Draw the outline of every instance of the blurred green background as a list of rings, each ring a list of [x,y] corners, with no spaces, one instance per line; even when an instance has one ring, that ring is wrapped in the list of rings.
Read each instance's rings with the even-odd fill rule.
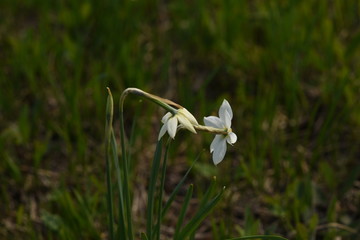
[[[104,128],[107,87],[111,88],[116,103],[125,87],[137,87],[179,103],[192,112],[201,123],[204,116],[215,115],[224,97],[231,103],[234,112],[233,129],[239,140],[228,152],[222,163],[214,168],[208,149],[213,137],[205,132],[195,136],[185,131],[178,134],[172,147],[166,188],[171,190],[198,154],[205,149],[190,178],[198,197],[204,193],[213,175],[217,176],[219,184],[228,186],[226,196],[198,231],[197,239],[217,239],[254,234],[278,234],[291,239],[356,239],[360,233],[360,105],[360,2],[356,0],[306,0],[264,0],[130,1],[103,0],[66,1],[28,0],[21,1],[1,0],[0,5],[0,220],[0,239],[107,239],[105,192]],[[131,148],[134,208],[138,229],[143,227],[144,197],[150,163],[164,111],[151,103],[129,96],[125,108],[126,127]],[[163,231],[164,237],[176,224],[176,206]],[[115,127],[118,135],[118,120],[116,116]]]

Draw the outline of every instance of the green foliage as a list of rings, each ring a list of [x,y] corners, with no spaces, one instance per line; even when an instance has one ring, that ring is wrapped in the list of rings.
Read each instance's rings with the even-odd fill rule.
[[[272,240],[285,240],[285,238],[277,236],[263,236],[257,235],[255,236],[251,236],[243,237],[228,239],[231,240],[236,240],[251,239],[257,239]]]
[[[148,194],[147,215],[147,222],[146,220],[147,226],[147,236],[152,236],[153,224],[155,222],[153,218],[154,205],[155,195],[155,188],[160,167],[161,158],[162,154],[162,142],[160,139],[157,144],[155,153],[152,165]]]

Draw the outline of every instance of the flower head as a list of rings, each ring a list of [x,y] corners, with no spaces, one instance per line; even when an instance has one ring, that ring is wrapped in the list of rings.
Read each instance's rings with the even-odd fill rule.
[[[215,165],[216,165],[222,161],[225,155],[227,148],[226,142],[232,145],[237,141],[237,137],[235,133],[232,132],[231,126],[231,122],[233,115],[232,110],[228,102],[225,98],[219,110],[219,117],[212,116],[204,117],[204,122],[206,126],[212,127],[220,129],[224,129],[227,134],[217,134],[211,144],[210,148],[210,152],[213,153],[213,161]]]
[[[166,132],[167,131],[170,137],[174,139],[175,136],[177,131],[178,127],[183,127],[194,133],[196,133],[196,131],[193,125],[198,125],[198,123],[194,116],[186,109],[185,108],[181,108],[177,110],[176,114],[173,114],[169,112],[165,114],[162,120],[163,125],[160,131],[158,139],[160,140],[162,137]],[[179,125],[177,124],[180,123]]]

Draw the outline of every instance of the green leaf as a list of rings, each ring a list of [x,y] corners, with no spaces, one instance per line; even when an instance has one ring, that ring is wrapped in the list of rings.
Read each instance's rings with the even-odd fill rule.
[[[112,128],[113,112],[113,101],[110,89],[108,87],[108,95],[106,109],[106,116],[105,137],[105,149],[106,167],[106,171],[107,193],[107,200],[108,210],[109,226],[109,230],[110,240],[114,240],[114,216],[113,211],[114,213],[113,200],[113,196],[111,180],[111,164],[109,151],[110,151],[109,147],[110,145]]]
[[[216,184],[216,176],[213,176],[212,180],[209,187],[204,195],[204,196],[201,201],[199,205],[199,209],[201,209],[209,200],[213,194]],[[195,235],[196,231],[195,230],[190,238],[191,239],[195,239]]]
[[[124,197],[125,209],[127,225],[127,233],[126,235],[128,239],[132,240],[134,239],[133,232],[132,220],[131,207],[130,193],[129,186],[129,175],[128,171],[129,171],[128,163],[126,153],[127,153],[125,143],[125,138],[124,117],[124,112],[123,105],[125,98],[127,94],[126,92],[123,92],[120,98],[120,105],[119,109],[120,117],[120,137],[121,143],[122,157],[121,161],[122,165],[121,168],[123,176],[123,180],[124,192],[123,190]]]
[[[214,191],[216,184],[216,176],[213,176],[212,180],[209,187],[206,192],[200,203],[199,208],[202,208],[209,200]]]
[[[164,190],[166,171],[166,167],[168,155],[168,151],[170,146],[171,138],[169,138],[169,140],[166,146],[165,151],[164,158],[162,166],[161,183],[159,191],[158,206],[158,216],[156,228],[154,233],[152,234],[156,234],[155,239],[160,239],[160,228],[162,220],[163,219],[161,214],[162,210],[162,199]]]
[[[181,226],[182,226],[185,215],[191,198],[193,193],[193,185],[192,183],[187,191],[184,202],[179,215],[177,224],[176,225],[174,237],[175,240],[178,239],[179,234]]]
[[[111,162],[110,158],[112,158],[113,164],[115,165],[116,175],[118,190],[119,200],[118,209],[119,213],[118,234],[120,237],[125,239],[127,234],[126,233],[125,221],[124,198],[123,194],[124,194],[122,186],[122,177],[120,168],[119,163],[116,139],[112,128],[113,116],[113,100],[110,89],[108,87],[108,95],[106,111],[106,125],[105,130],[106,142],[105,146],[106,150],[106,173],[108,192],[107,199],[109,207],[109,214],[110,222],[109,226],[110,230],[110,239],[115,239],[114,228],[114,216],[113,197],[111,179]]]
[[[252,239],[256,239],[273,240],[289,240],[287,239],[279,236],[267,235],[254,235],[252,236],[247,236],[235,238],[227,239],[228,240],[237,240]]]
[[[184,227],[179,236],[179,239],[184,239],[194,232],[205,218],[213,209],[219,201],[224,193],[225,188],[225,186],[217,196],[216,196],[202,208],[198,211],[196,215],[190,220],[188,224]]]
[[[123,174],[121,174],[121,169],[120,169],[118,156],[116,139],[113,130],[111,133],[111,150],[112,154],[113,162],[115,166],[116,173],[116,177],[119,197],[118,202],[119,219],[118,234],[120,236],[122,236],[122,238],[126,238],[127,234],[126,227],[126,222],[125,213],[126,215],[125,206],[123,185]]]
[[[253,215],[251,210],[249,210],[251,209],[247,207],[245,208],[244,225],[244,234],[242,235],[251,235],[255,234],[259,232],[260,224],[259,220],[256,220]]]
[[[147,213],[146,226],[146,230],[147,236],[152,236],[153,224],[153,217],[155,194],[156,181],[159,171],[161,158],[162,148],[162,140],[160,139],[157,144],[154,156],[151,172],[149,185],[148,196]]]
[[[164,217],[171,205],[174,200],[176,195],[182,186],[190,172],[199,158],[200,158],[201,154],[199,154],[191,166],[187,171],[183,177],[177,185],[171,194],[162,211],[162,218]]]
[[[141,236],[141,240],[148,240],[148,238],[146,234],[147,233],[143,233],[142,231],[140,238]]]

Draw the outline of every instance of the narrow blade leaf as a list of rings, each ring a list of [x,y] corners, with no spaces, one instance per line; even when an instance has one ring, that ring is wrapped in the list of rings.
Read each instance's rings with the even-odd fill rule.
[[[111,139],[112,124],[113,116],[113,100],[110,89],[108,87],[108,93],[106,109],[106,116],[105,137],[105,149],[106,167],[106,171],[107,193],[107,203],[108,207],[109,229],[110,240],[114,240],[114,217],[113,210],[114,212],[113,201],[113,196],[111,180],[111,164],[109,152],[110,151],[109,147]]]
[[[146,234],[142,232],[140,238],[141,236],[141,240],[148,240],[148,238]]]
[[[272,240],[289,240],[287,239],[279,236],[267,235],[255,235],[253,236],[247,236],[235,238],[227,239],[228,240],[240,240],[251,239],[255,239]]]
[[[192,183],[187,191],[183,205],[180,212],[176,226],[174,237],[175,240],[179,239],[178,237],[180,230],[181,226],[182,226],[185,215],[193,193],[193,185]]]
[[[162,218],[161,211],[162,213],[162,201],[164,189],[166,172],[166,168],[168,155],[168,151],[170,146],[171,139],[171,137],[166,145],[164,156],[164,158],[162,166],[161,183],[159,191],[158,208],[158,213],[157,218],[158,216],[156,228],[154,234],[155,232],[155,239],[160,239],[160,229]]]
[[[213,194],[216,184],[216,176],[213,176],[213,178],[208,189],[207,190],[199,205],[199,209],[203,208],[205,205],[209,200]],[[195,239],[196,228],[195,230],[192,234],[190,238],[191,239]]]
[[[162,140],[160,139],[157,144],[156,148],[152,165],[152,166],[149,185],[148,196],[147,214],[146,229],[147,236],[152,236],[153,224],[153,218],[154,204],[155,192],[156,182],[159,171],[161,158],[162,148]]]
[[[175,198],[175,197],[185,181],[190,172],[199,158],[200,158],[201,154],[199,154],[192,164],[191,166],[187,171],[183,177],[177,185],[171,194],[162,211],[162,218],[164,217],[171,205]]]
[[[126,238],[127,234],[126,224],[125,211],[124,191],[122,185],[123,187],[123,176],[121,173],[121,169],[120,169],[118,156],[116,139],[113,131],[111,131],[111,138],[110,142],[113,161],[113,162],[115,166],[118,191],[119,199],[118,209],[119,213],[119,219],[118,230],[119,236],[123,237],[121,238]]]
[[[217,196],[216,196],[202,208],[198,211],[196,215],[190,220],[188,224],[184,227],[179,236],[179,239],[184,239],[194,232],[205,218],[213,209],[219,201],[224,193],[225,188],[225,186]]]

